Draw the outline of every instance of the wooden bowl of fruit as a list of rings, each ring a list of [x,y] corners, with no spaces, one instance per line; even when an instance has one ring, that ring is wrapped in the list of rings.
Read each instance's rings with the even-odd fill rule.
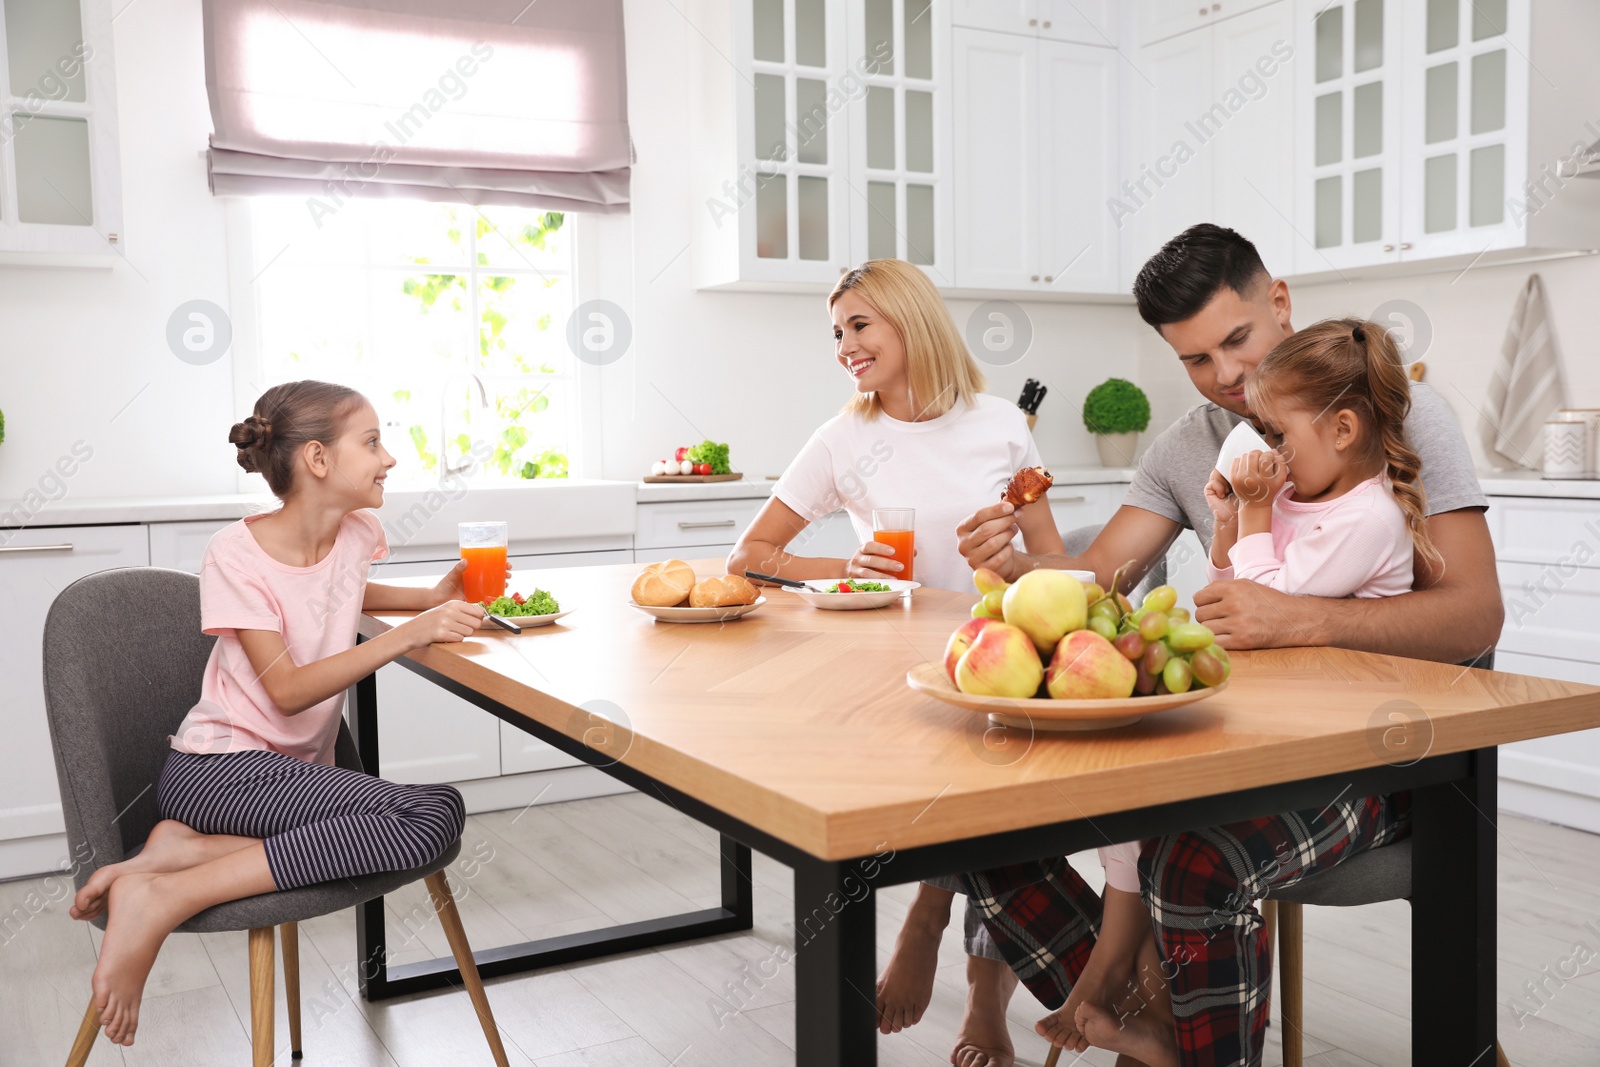
[[[1046,569],[1029,572],[1010,585],[994,571],[980,569],[973,578],[982,598],[974,608],[974,618],[951,634],[942,664],[923,663],[907,674],[909,687],[952,705],[987,714],[995,724],[1035,730],[1089,730],[1125,726],[1147,715],[1209,698],[1226,688],[1232,667],[1227,652],[1216,645],[1213,633],[1177,604],[1177,591],[1168,585],[1151,590],[1137,609],[1121,594],[1109,593],[1066,572]]]

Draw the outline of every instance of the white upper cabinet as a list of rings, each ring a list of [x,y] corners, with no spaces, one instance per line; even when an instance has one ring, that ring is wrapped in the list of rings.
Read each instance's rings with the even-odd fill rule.
[[[1212,24],[1275,2],[1275,0],[1220,0],[1216,2],[1203,2],[1199,0],[1133,0],[1133,19],[1137,43],[1144,44],[1206,27]]]
[[[1304,134],[1296,148],[1300,229],[1306,240],[1298,251],[1298,273],[1310,273],[1399,260],[1401,160],[1399,118],[1402,86],[1401,5],[1393,0],[1350,0],[1314,5],[1297,0],[1297,50],[1301,56],[1296,87],[1297,126]]]
[[[1105,202],[1119,175],[1117,53],[1111,49],[959,27],[954,30],[956,179],[955,183],[956,285],[966,289],[1001,289],[1029,293],[1106,293],[1118,289],[1118,234]]]
[[[851,107],[849,162],[851,263],[880,258],[900,258],[923,267],[938,286],[953,286],[951,158],[949,101],[951,89],[950,36],[947,9],[931,0],[851,0],[846,6],[848,51],[851,67],[860,71],[867,88]]]
[[[110,0],[0,0],[0,254],[13,260],[112,256],[123,245],[114,68],[112,61]]]
[[[1296,0],[1297,43],[1306,58],[1298,74],[1296,192],[1300,206],[1297,271],[1306,274],[1391,263],[1494,262],[1496,254],[1567,250],[1600,246],[1600,183],[1562,177],[1559,166],[1597,138],[1592,104],[1600,95],[1600,68],[1580,42],[1600,41],[1600,4],[1575,0],[1350,0]]]
[[[1113,195],[1109,211],[1119,229],[1132,229],[1128,282],[1144,262],[1169,239],[1194,224],[1213,220],[1213,170],[1216,163],[1216,147],[1208,142],[1213,130],[1195,123],[1204,113],[1213,76],[1213,38],[1208,28],[1144,46],[1137,51],[1137,65],[1143,76],[1133,78],[1135,146],[1129,175]]]
[[[1120,39],[1119,11],[1117,0],[952,0],[952,20],[955,26],[991,30],[1046,39],[1115,47]]]

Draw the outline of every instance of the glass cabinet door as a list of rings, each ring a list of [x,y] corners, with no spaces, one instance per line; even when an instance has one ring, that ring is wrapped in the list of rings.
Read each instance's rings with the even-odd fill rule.
[[[1507,199],[1521,182],[1512,169],[1517,159],[1526,159],[1526,123],[1512,118],[1520,111],[1526,115],[1528,11],[1525,0],[1417,0],[1408,6],[1405,34],[1406,87],[1403,144],[1403,236],[1407,255],[1417,258],[1480,252],[1520,244],[1517,220],[1508,217]]]
[[[851,180],[852,257],[856,262],[873,258],[901,258],[926,268],[937,284],[951,285],[950,204],[948,144],[949,15],[932,0],[853,0],[848,4],[851,68],[860,71],[866,89],[853,114]]]
[[[1394,261],[1399,257],[1399,139],[1402,5],[1400,0],[1344,0],[1330,3],[1300,3],[1297,7],[1299,58],[1296,80],[1301,186],[1297,191],[1300,238],[1295,264],[1299,273],[1316,273],[1351,266]]]
[[[848,260],[846,183],[842,163],[847,143],[844,130],[848,102],[841,11],[824,0],[745,0],[749,18],[746,43],[751,59],[742,158],[753,194],[741,207],[743,257],[747,276],[769,280],[826,281],[835,278]]]

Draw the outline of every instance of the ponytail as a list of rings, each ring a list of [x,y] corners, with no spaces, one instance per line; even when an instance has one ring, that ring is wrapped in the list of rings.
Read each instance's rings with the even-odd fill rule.
[[[1421,460],[1409,443],[1404,424],[1411,407],[1410,380],[1392,336],[1382,327],[1369,323],[1358,323],[1351,328],[1353,350],[1363,356],[1375,431],[1396,500],[1404,513],[1416,555],[1432,567],[1442,566],[1442,557],[1428,534],[1425,490],[1420,481]]]
[[[1427,530],[1426,494],[1420,480],[1421,461],[1406,436],[1404,423],[1411,406],[1410,381],[1393,338],[1382,326],[1357,319],[1324,320],[1292,335],[1275,348],[1246,383],[1247,400],[1255,411],[1266,411],[1280,397],[1317,412],[1345,406],[1357,413],[1369,458],[1381,462],[1406,521],[1416,556],[1436,569],[1443,561]]]

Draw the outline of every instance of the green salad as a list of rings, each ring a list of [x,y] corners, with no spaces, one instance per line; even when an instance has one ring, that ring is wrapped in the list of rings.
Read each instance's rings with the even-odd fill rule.
[[[847,580],[830,587],[826,587],[821,591],[833,593],[864,592],[876,592],[891,591],[891,586],[880,582],[863,580]]]
[[[502,596],[492,601],[484,601],[486,613],[503,617],[538,616],[553,614],[560,611],[559,604],[551,594],[543,590],[536,589],[532,595],[525,598],[519,593],[514,593],[508,596]]]

